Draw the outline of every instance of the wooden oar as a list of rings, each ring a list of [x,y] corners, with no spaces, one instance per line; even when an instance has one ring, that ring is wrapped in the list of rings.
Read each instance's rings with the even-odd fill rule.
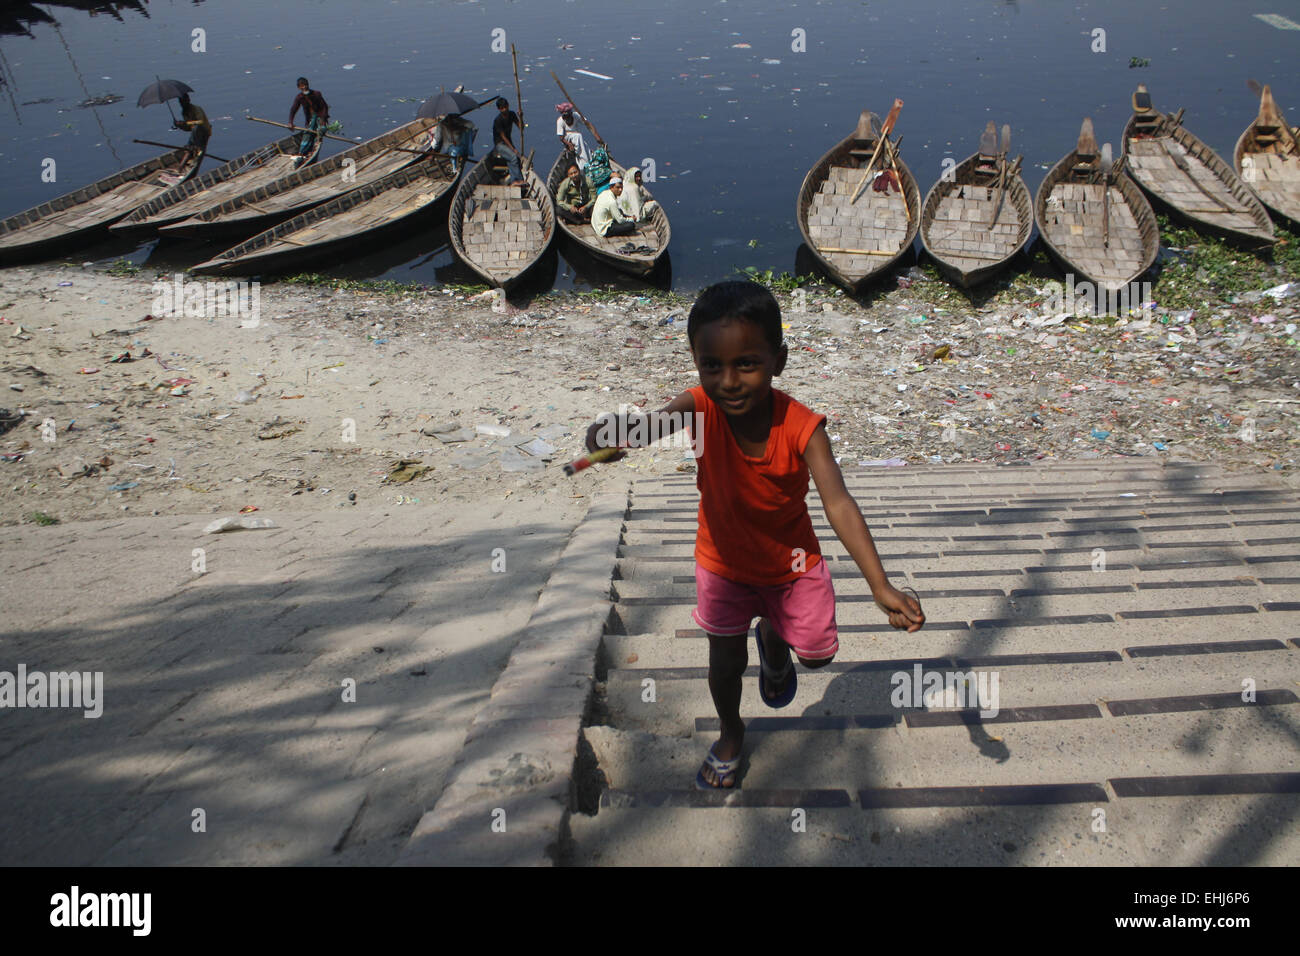
[[[304,128],[300,128],[258,117],[250,116],[245,119],[305,133],[313,131]],[[353,140],[318,131],[314,135],[347,143],[354,147],[360,144]],[[388,147],[391,149],[423,155],[428,151],[401,147]]]
[[[1019,155],[1011,162],[1005,165],[1004,176],[1000,192],[988,228],[992,229],[1000,214],[1000,209],[1004,199],[1006,187],[1019,173],[1024,155]]]
[[[165,148],[169,150],[183,149],[187,146],[179,146],[158,142],[139,139],[133,139],[133,142],[141,144]],[[220,157],[205,150],[205,154],[209,157],[223,163],[231,162],[231,160]]]
[[[516,49],[513,43],[511,44],[512,62],[513,66],[520,134],[520,139],[519,154],[522,159],[526,150],[524,136],[524,123],[522,105],[522,99],[517,67],[517,56]]]
[[[900,137],[898,141],[894,142],[886,140],[886,146],[888,162],[898,180],[898,185],[908,223],[912,219],[906,191],[902,178],[898,173],[898,150],[904,137]]]
[[[1103,248],[1109,248],[1109,193],[1112,182],[1116,177],[1124,161],[1122,156],[1110,166],[1103,180]]]
[[[865,168],[863,177],[856,188],[849,204],[856,201],[869,177],[873,166],[884,144],[892,130],[903,105],[903,101],[897,97],[885,121],[882,125],[881,132],[875,149]]]
[[[898,250],[891,251],[887,250],[860,249],[833,247],[817,247],[818,253],[837,253],[867,255],[884,256],[893,256],[898,254]]]
[[[1174,151],[1169,141],[1173,130],[1180,126],[1185,109],[1181,109],[1172,117],[1166,115],[1166,124],[1162,124],[1161,141],[1169,158],[1178,169],[1208,198],[1219,206],[1221,211],[1231,212],[1235,210],[1212,193],[1193,175],[1186,161]]]
[[[567,102],[573,104],[574,110],[582,120],[584,124],[592,134],[596,141],[604,148],[612,160],[612,154],[609,154],[608,146],[600,136],[593,124],[589,120],[586,114],[579,109],[576,103],[566,89],[554,71],[550,71],[552,76],[564,95]]]
[[[998,191],[994,206],[993,215],[987,228],[991,229],[999,215],[1007,179],[1007,157],[1010,145],[1010,129],[1009,124],[1004,124],[1002,128],[1001,148],[999,154],[999,180]]]

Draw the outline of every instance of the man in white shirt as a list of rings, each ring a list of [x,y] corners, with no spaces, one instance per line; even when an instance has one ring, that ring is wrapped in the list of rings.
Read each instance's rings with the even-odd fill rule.
[[[584,138],[581,131],[576,122],[577,115],[571,102],[557,103],[557,134],[563,148],[567,150],[572,154],[571,161],[576,162],[581,170],[585,168],[588,158],[588,153]]]
[[[625,215],[619,207],[619,200],[623,187],[623,180],[616,175],[599,193],[592,212],[592,227],[597,234],[603,237],[625,235],[635,232],[637,223]]]

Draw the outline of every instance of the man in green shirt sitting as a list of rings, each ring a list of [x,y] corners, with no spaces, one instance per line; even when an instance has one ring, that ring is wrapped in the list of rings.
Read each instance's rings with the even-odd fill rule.
[[[559,214],[569,223],[581,224],[590,221],[592,207],[592,201],[590,185],[575,163],[569,165],[566,177],[557,191],[556,201]]]

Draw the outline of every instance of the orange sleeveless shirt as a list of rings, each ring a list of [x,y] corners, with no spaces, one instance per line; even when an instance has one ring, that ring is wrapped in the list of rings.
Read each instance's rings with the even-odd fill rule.
[[[742,453],[723,412],[699,386],[689,389],[703,433],[695,436],[700,499],[695,557],[701,566],[732,581],[765,587],[795,580],[821,560],[819,545],[806,504],[810,474],[803,453],[813,432],[826,420],[778,389],[772,389],[772,424],[763,458],[754,458]]]

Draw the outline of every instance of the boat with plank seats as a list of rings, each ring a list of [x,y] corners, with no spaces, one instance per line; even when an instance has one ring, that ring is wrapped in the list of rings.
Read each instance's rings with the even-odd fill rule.
[[[114,233],[143,236],[151,234],[161,227],[187,218],[258,187],[275,181],[314,162],[321,148],[322,137],[316,137],[312,149],[306,154],[299,154],[300,134],[279,139],[242,155],[216,168],[177,185],[139,207],[109,228]]]
[[[1093,283],[1100,291],[1119,291],[1146,272],[1154,262],[1159,249],[1159,228],[1149,201],[1123,169],[1123,159],[1106,165],[1098,148],[1090,118],[1084,118],[1076,148],[1056,164],[1040,185],[1035,204],[1036,222],[1050,255],[1069,273],[1073,273]]]
[[[489,153],[487,157],[466,171],[449,210],[448,223],[452,246],[458,256],[476,273],[493,285],[509,291],[539,261],[550,246],[556,232],[556,213],[551,195],[530,162],[522,170],[525,182],[522,186],[500,185],[497,167],[489,161],[495,154]]]
[[[358,247],[381,232],[403,225],[432,210],[452,189],[458,177],[451,157],[432,153],[424,159],[309,210],[191,268],[197,274],[248,274],[282,271],[328,253],[337,256],[345,248]]]
[[[603,237],[597,234],[590,223],[571,223],[561,216],[557,220],[561,232],[580,246],[584,252],[626,273],[640,277],[649,276],[658,267],[666,252],[671,238],[671,230],[668,218],[661,203],[657,202],[648,220],[638,222],[635,232],[623,235]],[[547,177],[547,188],[553,200],[563,184],[569,164],[573,162],[573,154],[562,149]],[[628,170],[610,158],[610,169],[616,176],[624,177]],[[645,190],[647,203],[654,199],[649,190]]]
[[[1195,225],[1242,246],[1253,248],[1272,245],[1275,241],[1273,224],[1262,204],[1225,161],[1182,125],[1183,109],[1173,116],[1155,110],[1145,85],[1140,85],[1133,95],[1133,113],[1123,131],[1124,158],[1130,175],[1148,194]]]
[[[1264,86],[1260,92],[1261,99],[1259,113],[1254,121],[1239,138],[1234,151],[1234,166],[1239,176],[1255,193],[1265,206],[1296,229],[1300,229],[1300,132],[1292,128],[1274,101],[1270,87]]]
[[[1034,223],[1033,204],[1028,188],[1019,173],[1019,161],[1009,160],[1009,128],[1004,127],[1004,147],[998,151],[996,125],[989,120],[978,151],[965,159],[935,184],[927,194],[922,211],[920,234],[923,246],[942,272],[965,289],[991,278],[1019,252],[1028,239]]]
[[[205,153],[188,158],[188,150],[182,147],[105,177],[90,185],[43,203],[0,221],[0,263],[11,263],[56,255],[94,238],[111,224],[162,193],[186,181],[196,173]]]
[[[885,273],[910,250],[919,229],[921,205],[917,182],[892,146],[882,143],[881,123],[875,113],[863,111],[853,132],[820,158],[805,177],[797,199],[797,220],[803,237],[819,264],[835,281],[856,293],[871,279]],[[896,175],[897,185],[886,185],[884,192],[864,183],[864,175]],[[873,155],[879,155],[879,165],[866,169]]]
[[[182,220],[160,228],[160,234],[209,240],[249,236],[267,228],[272,224],[373,182],[414,162],[428,149],[428,131],[437,123],[434,119],[419,118],[357,146],[267,183]]]

